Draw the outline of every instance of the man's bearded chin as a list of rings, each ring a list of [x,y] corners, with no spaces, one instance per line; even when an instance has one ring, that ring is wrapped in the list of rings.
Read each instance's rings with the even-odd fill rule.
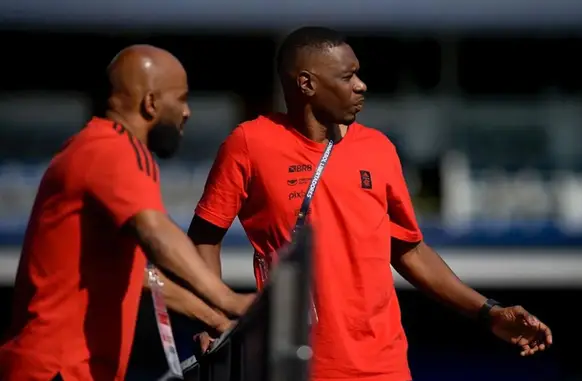
[[[148,134],[148,148],[161,159],[167,159],[173,157],[178,151],[182,138],[182,136],[178,128],[174,125],[163,123],[158,123],[152,128]]]

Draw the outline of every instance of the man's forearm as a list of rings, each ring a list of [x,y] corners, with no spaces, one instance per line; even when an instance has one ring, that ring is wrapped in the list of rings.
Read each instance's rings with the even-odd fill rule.
[[[226,229],[220,228],[202,219],[195,215],[188,230],[188,236],[195,246],[200,256],[212,272],[222,279],[221,256],[221,243],[223,238],[226,233]],[[215,312],[222,314],[221,310]]]
[[[221,264],[221,243],[228,229],[221,228],[195,215],[193,218],[188,230],[188,236],[194,244],[201,257],[214,273],[219,276],[222,277]]]
[[[158,271],[158,276],[163,283],[161,290],[164,300],[168,308],[174,311],[182,314],[192,319],[197,319],[201,321],[205,324],[219,332],[223,332],[230,324],[230,320],[221,313],[216,311],[202,300],[187,290],[183,288],[169,279]],[[145,289],[150,289],[148,268],[144,270],[144,280],[143,284]]]
[[[243,314],[253,298],[238,295],[227,286],[221,280],[200,257],[190,239],[170,220],[166,216],[159,213],[144,212],[135,217],[133,223],[138,240],[148,259],[159,269],[170,273],[185,281],[190,289],[205,300],[229,314],[239,316]]]
[[[219,245],[208,245],[205,244],[201,245],[195,245],[200,255],[212,272],[216,274],[217,276],[222,277],[220,252],[221,246]],[[225,318],[221,311],[215,309],[215,312],[219,314]]]
[[[454,273],[436,252],[423,242],[402,254],[395,253],[392,259],[392,264],[399,273],[414,286],[428,294],[443,303],[470,317],[477,317],[479,310],[486,301],[485,297],[462,282]]]
[[[221,249],[220,245],[214,245],[200,244],[195,246],[200,254],[200,255],[212,272],[216,274],[221,277],[222,276],[220,251]]]

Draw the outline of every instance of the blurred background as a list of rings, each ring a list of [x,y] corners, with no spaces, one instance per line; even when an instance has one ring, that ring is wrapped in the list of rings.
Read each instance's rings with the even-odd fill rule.
[[[436,248],[464,281],[506,304],[521,304],[552,326],[555,332],[555,347],[534,359],[521,359],[515,349],[496,340],[482,328],[430,301],[397,278],[405,328],[410,340],[410,359],[415,381],[520,380],[559,381],[582,380],[578,345],[582,338],[578,309],[582,292],[582,57],[582,2],[571,0],[473,0],[383,0],[337,1],[197,0],[109,0],[77,2],[65,0],[1,0],[0,5],[0,40],[4,42],[0,91],[0,302],[8,312],[22,237],[39,181],[52,155],[69,135],[76,133],[102,104],[104,69],[117,51],[132,43],[150,43],[169,50],[183,62],[189,72],[191,117],[179,158],[161,163],[164,195],[171,216],[186,229],[219,144],[239,122],[283,107],[273,68],[276,47],[283,35],[302,25],[332,26],[346,33],[361,63],[361,77],[368,84],[369,96],[359,121],[386,133],[398,147],[426,240]],[[164,361],[149,300],[144,297],[129,380],[153,380]],[[244,233],[237,221],[226,236],[223,261],[225,280],[239,291],[253,289],[251,253]],[[9,313],[0,314],[0,332],[7,327]]]

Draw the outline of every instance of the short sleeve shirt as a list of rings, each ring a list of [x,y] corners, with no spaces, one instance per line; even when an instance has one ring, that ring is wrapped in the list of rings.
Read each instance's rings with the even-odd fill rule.
[[[145,209],[164,212],[159,181],[159,168],[147,148],[118,123],[94,117],[78,134],[71,138],[53,159],[42,179],[29,222],[15,284],[15,297],[11,328],[0,349],[0,379],[10,381],[22,380],[45,381],[60,373],[66,381],[87,380],[124,380],[131,348],[141,291],[145,259],[135,239],[122,228],[129,219]]]
[[[411,379],[407,361],[407,342],[402,326],[390,263],[391,237],[410,242],[418,242],[422,240],[396,149],[386,136],[376,130],[355,123],[350,125],[344,138],[335,145],[314,195],[307,215],[315,233],[315,270],[314,297],[319,319],[313,330],[314,357],[312,367],[313,379],[319,381],[340,379],[376,381],[407,381]],[[219,227],[228,228],[237,215],[257,254],[265,258],[288,242],[306,191],[326,145],[311,141],[289,126],[284,114],[271,117],[261,117],[238,126],[223,143],[212,168],[202,197],[194,213]]]

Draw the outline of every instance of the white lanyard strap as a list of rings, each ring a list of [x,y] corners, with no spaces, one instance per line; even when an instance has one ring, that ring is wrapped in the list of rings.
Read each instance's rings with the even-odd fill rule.
[[[159,277],[156,270],[152,264],[148,264],[147,268],[148,274],[148,281],[151,291],[158,330],[160,336],[164,351],[171,375],[178,378],[183,379],[183,373],[176,347],[170,320],[161,289],[164,284]]]

